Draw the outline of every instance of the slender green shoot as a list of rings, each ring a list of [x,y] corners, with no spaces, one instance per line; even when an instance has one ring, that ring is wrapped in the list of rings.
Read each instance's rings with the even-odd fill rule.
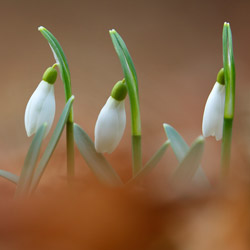
[[[70,98],[72,95],[71,86],[71,82],[70,73],[67,60],[61,46],[55,37],[54,37],[52,33],[45,28],[41,26],[39,30],[48,42],[51,48],[54,55],[56,61],[60,70],[61,77],[64,84],[66,103]],[[71,107],[71,108],[66,125],[66,129],[67,163],[67,173],[69,182],[72,182],[71,181],[74,176],[74,131],[73,126],[74,122],[73,115],[73,107]]]
[[[139,171],[140,171],[142,167],[141,146],[141,127],[140,112],[139,101],[138,84],[137,77],[134,65],[132,59],[124,42],[120,35],[114,30],[110,30],[110,35],[115,49],[118,55],[123,71],[128,91],[129,98],[130,102],[131,118],[132,150],[133,162],[133,176],[136,176]]]
[[[235,91],[235,68],[233,52],[232,35],[230,27],[230,24],[225,22],[223,29],[223,62],[224,68],[225,90],[225,104],[224,115],[223,134],[222,145],[221,168],[221,177],[224,178],[229,174],[230,162],[231,148],[232,130],[234,115]]]

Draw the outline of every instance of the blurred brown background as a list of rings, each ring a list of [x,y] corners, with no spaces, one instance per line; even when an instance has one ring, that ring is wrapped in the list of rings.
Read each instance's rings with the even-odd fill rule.
[[[123,78],[120,65],[107,30],[114,28],[119,32],[126,42],[135,64],[138,74],[141,103],[143,159],[145,163],[166,138],[162,126],[164,122],[171,124],[182,134],[189,144],[200,134],[204,106],[208,95],[216,79],[217,72],[222,66],[222,29],[224,21],[230,22],[233,34],[237,79],[236,113],[233,136],[233,150],[232,157],[234,169],[248,161],[248,148],[250,113],[250,89],[248,77],[250,57],[250,1],[245,0],[231,1],[168,0],[142,1],[125,1],[65,0],[21,1],[9,0],[0,2],[0,25],[1,29],[0,44],[1,94],[0,153],[2,168],[9,169],[14,166],[18,174],[31,139],[26,137],[24,126],[24,113],[27,102],[40,80],[45,69],[55,62],[47,42],[36,29],[41,25],[50,30],[60,42],[67,57],[72,77],[72,88],[76,99],[74,105],[75,121],[81,125],[92,138],[96,119],[109,94],[114,83]],[[220,150],[220,142],[216,143],[213,138],[208,138],[206,145],[206,151],[202,163],[208,175],[212,176],[212,172],[218,173]],[[109,159],[114,164],[122,158],[121,169],[130,167],[130,125],[129,117],[125,134],[118,148]],[[56,103],[57,107],[56,122],[64,105],[64,94],[62,82],[59,78],[55,86]],[[170,149],[161,163],[161,168],[154,170],[166,173],[177,164]],[[60,165],[61,175],[65,175],[64,135],[54,155],[54,159],[61,159]],[[81,160],[77,167],[77,171],[81,171],[83,163]],[[127,113],[129,116],[129,106],[127,101]],[[83,171],[88,171],[86,165]]]

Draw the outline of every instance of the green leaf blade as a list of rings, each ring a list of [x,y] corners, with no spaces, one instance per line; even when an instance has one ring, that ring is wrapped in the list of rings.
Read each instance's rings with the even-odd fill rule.
[[[34,171],[38,158],[41,146],[45,133],[47,125],[46,123],[42,125],[41,126],[36,133],[33,139],[26,157],[19,180],[18,184],[17,185],[16,195],[21,195],[26,194],[30,186],[32,179]]]
[[[135,69],[132,60],[124,42],[117,32],[115,30],[111,30],[110,33],[111,39],[113,43],[114,47],[116,51],[121,64],[125,79],[126,84],[128,89],[128,93],[130,101],[132,120],[131,118],[132,126],[132,133],[136,136],[141,135],[141,129],[140,112],[139,103],[138,84]],[[122,47],[120,43],[121,43],[125,45]]]
[[[15,184],[17,184],[19,180],[19,176],[18,176],[14,174],[4,170],[0,170],[0,176],[6,179]]]
[[[169,139],[168,141],[164,142],[163,144],[150,159],[145,165],[138,173],[138,174],[129,181],[129,183],[133,182],[142,177],[146,175],[151,171],[152,171],[155,166],[159,163],[166,151],[170,143]]]
[[[132,142],[133,168],[132,172],[134,177],[142,168],[141,145],[141,130],[140,107],[139,102],[138,83],[135,68],[130,55],[124,42],[118,33],[114,30],[110,30],[110,34],[114,47],[116,51],[121,64],[124,75],[127,88],[130,102],[131,118],[131,126]]]
[[[232,135],[232,131],[234,115],[235,103],[235,68],[233,52],[232,32],[229,23],[225,22],[223,28],[222,42],[223,48],[223,64],[224,68],[225,90],[225,106],[224,111],[223,134],[222,142],[221,165],[221,177],[224,178],[228,176],[230,168],[231,147]]]
[[[118,42],[118,43],[120,46],[122,50],[127,61],[127,63],[130,69],[133,76],[134,80],[137,84],[136,83],[137,91],[138,93],[138,84],[137,75],[134,64],[131,57],[126,45],[124,41],[120,35],[119,35],[114,29],[110,31],[110,33],[114,33]]]
[[[67,60],[62,48],[60,44],[53,34],[45,28],[41,26],[38,30],[39,30],[48,42],[56,56],[59,62],[59,67],[62,79],[64,84],[66,96],[66,100],[67,100],[72,96],[71,89],[71,83],[70,72]]]
[[[185,183],[190,182],[198,168],[202,158],[202,156],[204,149],[204,138],[200,135],[195,141],[191,147],[187,154],[178,167],[175,171],[172,177],[173,182],[180,183]]]
[[[166,124],[163,124],[164,129],[169,140],[170,140],[171,146],[179,162],[180,162],[183,160],[189,149],[189,147],[182,137],[173,127],[168,124],[164,123]]]
[[[233,49],[232,34],[229,23],[224,23],[223,32],[223,63],[225,79],[225,105],[224,118],[229,119],[233,119],[234,117],[235,96],[235,66],[233,53]]]
[[[167,136],[170,141],[170,144],[174,152],[179,163],[184,159],[187,154],[189,150],[189,146],[188,145],[183,138],[173,127],[168,124],[164,123],[163,126]],[[209,187],[210,185],[209,181],[201,166],[199,166],[193,178],[194,182],[200,185]]]
[[[104,183],[111,185],[117,186],[122,184],[122,182],[120,178],[115,171],[110,165],[102,154],[96,152],[94,145],[92,141],[86,133],[79,125],[75,124],[74,125],[74,135],[75,141],[80,152],[89,167],[99,180]]]
[[[31,193],[37,186],[41,178],[52,155],[59,140],[68,118],[74,100],[74,96],[71,96],[71,97],[67,102],[63,110],[58,122],[49,142],[41,159],[34,174],[34,179],[33,177],[31,188]]]

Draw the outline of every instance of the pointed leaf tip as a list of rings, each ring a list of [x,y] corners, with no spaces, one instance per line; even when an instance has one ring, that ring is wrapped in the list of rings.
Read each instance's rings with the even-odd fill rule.
[[[173,127],[166,123],[165,124],[164,122],[163,127],[168,138],[170,139],[168,133],[169,135],[169,131],[173,129]]]
[[[38,29],[40,31],[45,29],[45,27],[41,26],[39,26]]]
[[[165,132],[167,136],[170,141],[171,146],[179,162],[182,161],[188,151],[189,148],[187,144],[182,137],[173,127],[168,124],[164,123],[163,125]]]
[[[109,30],[110,35],[112,33],[116,33],[116,30],[114,29],[110,29],[112,30]]]

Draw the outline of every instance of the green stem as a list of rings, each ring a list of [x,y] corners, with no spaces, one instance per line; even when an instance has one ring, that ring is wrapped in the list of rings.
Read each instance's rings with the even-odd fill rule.
[[[65,94],[66,104],[72,95],[71,86],[71,80],[70,73],[67,60],[61,46],[57,40],[52,33],[45,28],[41,26],[39,30],[49,43],[52,49],[56,62],[57,63],[53,65],[53,67],[58,66],[60,70],[62,80],[64,84]],[[67,155],[67,167],[68,179],[71,180],[74,175],[74,137],[73,122],[74,124],[73,117],[73,109],[72,107],[67,121],[66,128],[66,135],[67,141],[66,139]]]
[[[221,177],[224,178],[229,174],[230,162],[231,149],[232,129],[234,114],[235,92],[235,68],[233,52],[232,35],[229,23],[224,23],[223,32],[223,61],[224,69],[225,91],[225,105],[224,114],[223,137],[222,144],[221,167]]]
[[[141,143],[141,122],[140,118],[139,99],[138,94],[134,92],[132,95],[131,92],[127,92],[129,93],[130,105],[131,116],[132,140],[132,158],[133,160],[132,165],[132,169],[133,177],[135,177],[141,169],[142,167],[142,162]]]
[[[141,155],[141,136],[139,135],[133,135],[132,138],[132,145],[133,163],[133,169],[132,167],[133,173],[133,177],[134,177],[138,174],[141,169],[142,164]]]
[[[75,173],[75,169],[74,164],[75,166],[74,153],[74,126],[73,111],[73,107],[71,107],[71,108],[68,119],[66,125],[66,138],[67,156],[67,171],[68,183],[71,183],[74,177]],[[67,103],[72,94],[71,89],[71,85],[68,86],[70,86],[68,90],[65,87],[66,103]]]
[[[67,174],[69,183],[71,183],[72,180],[74,176],[74,132],[73,125],[74,125],[73,121],[69,120],[68,120],[66,124],[66,135],[67,153]],[[72,109],[71,112],[72,114]]]
[[[224,119],[223,132],[222,146],[221,163],[221,177],[223,178],[227,177],[229,173],[230,163],[231,147],[232,131],[233,119]]]
[[[131,57],[125,43],[119,34],[115,30],[111,30],[110,33],[113,44],[116,51],[120,60],[124,75],[127,87],[130,102],[131,118],[131,123],[132,145],[133,167],[132,171],[134,176],[140,171],[142,167],[141,152],[141,127],[140,112],[139,101],[138,84],[137,77],[134,65]]]
[[[133,160],[132,165],[132,169],[133,177],[135,177],[141,169],[142,167],[142,162],[141,143],[141,124],[140,115],[139,100],[138,93],[134,92],[132,93],[128,91],[130,102],[131,119],[132,137],[132,158]]]

